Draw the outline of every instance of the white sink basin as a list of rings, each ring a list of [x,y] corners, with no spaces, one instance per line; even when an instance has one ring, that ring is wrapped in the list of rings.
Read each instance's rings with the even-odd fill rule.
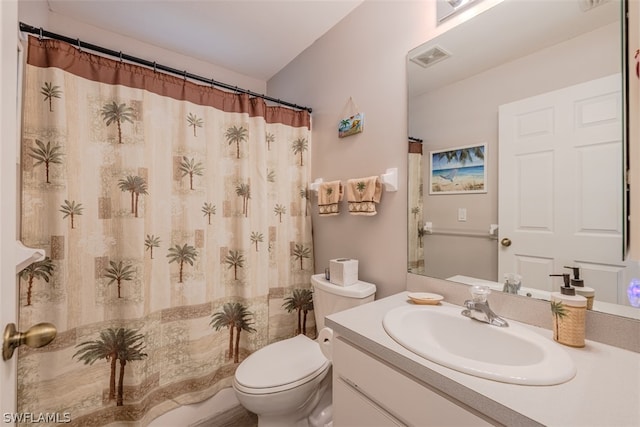
[[[551,385],[563,383],[573,378],[576,372],[575,365],[566,351],[557,343],[509,319],[509,327],[497,327],[468,318],[461,315],[462,308],[444,305],[434,306],[422,306],[410,304],[390,310],[383,319],[384,330],[398,343],[412,352],[431,361],[455,370],[479,377],[507,383],[530,385]]]

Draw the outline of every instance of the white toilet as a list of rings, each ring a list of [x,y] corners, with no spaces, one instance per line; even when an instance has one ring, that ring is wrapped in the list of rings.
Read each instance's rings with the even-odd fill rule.
[[[237,368],[233,382],[233,387],[240,403],[248,410],[258,415],[259,427],[279,426],[305,426],[318,427],[330,425],[332,419],[331,402],[331,362],[322,352],[319,343],[303,335],[297,336],[271,344],[251,354]],[[332,284],[321,274],[311,276],[313,291],[314,312],[318,333],[324,328],[324,316],[373,301],[376,289],[375,285],[360,281],[353,285],[344,287]]]

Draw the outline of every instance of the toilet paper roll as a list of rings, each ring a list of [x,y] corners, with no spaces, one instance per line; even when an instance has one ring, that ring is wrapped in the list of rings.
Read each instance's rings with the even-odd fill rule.
[[[332,352],[333,330],[330,328],[326,327],[321,329],[318,335],[318,339],[317,340],[320,346],[321,351],[324,356],[330,361],[332,361]]]

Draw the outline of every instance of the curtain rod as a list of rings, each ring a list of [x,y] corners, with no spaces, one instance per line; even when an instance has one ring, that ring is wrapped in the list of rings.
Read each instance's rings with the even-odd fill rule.
[[[291,103],[262,94],[257,93],[211,79],[183,71],[143,59],[106,48],[88,43],[62,35],[54,33],[20,22],[19,25],[20,31],[38,35],[41,38],[45,37],[66,42],[81,49],[87,49],[141,65],[175,75],[205,83],[214,86],[260,98],[289,107],[301,110],[306,110],[311,114],[312,108]]]

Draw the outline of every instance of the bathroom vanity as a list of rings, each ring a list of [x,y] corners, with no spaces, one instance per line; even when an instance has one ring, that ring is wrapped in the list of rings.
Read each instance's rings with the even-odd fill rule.
[[[532,386],[511,384],[480,378],[445,367],[415,354],[393,340],[383,328],[383,317],[392,309],[410,304],[406,291],[375,302],[328,316],[325,324],[334,329],[333,352],[334,426],[392,426],[397,425],[430,426],[456,425],[465,426],[502,425],[513,426],[640,426],[640,354],[589,340],[584,348],[572,348],[553,342],[567,352],[578,370],[574,378],[564,383],[548,386]],[[552,330],[523,325],[536,333],[552,341]]]
[[[440,426],[447,425],[476,426],[492,425],[471,409],[465,407],[448,396],[443,396],[435,389],[415,379],[345,340],[339,338],[334,341],[334,382],[333,386],[334,406],[334,426],[392,426],[413,425],[418,426],[429,425]]]

